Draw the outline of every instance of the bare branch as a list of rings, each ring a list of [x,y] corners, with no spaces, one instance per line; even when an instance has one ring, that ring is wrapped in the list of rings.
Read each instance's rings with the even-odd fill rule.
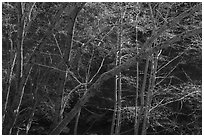
[[[162,44],[162,46],[158,48],[166,49],[164,48],[166,48],[173,43],[174,43],[181,40],[195,35],[203,33],[202,32],[202,28],[197,28],[199,29],[193,29],[195,30],[185,32],[174,37],[169,40],[168,40]]]
[[[174,99],[163,104],[160,103],[155,106],[153,108],[152,107],[150,111],[152,111],[152,110],[157,108],[160,107],[167,105],[174,102],[180,101],[193,94],[199,93],[201,91],[195,91],[190,93],[189,93],[186,95],[180,98],[175,100],[176,99]],[[164,100],[160,101],[160,102],[164,102],[162,101]]]
[[[181,53],[172,59],[160,68],[158,68],[160,69],[155,72],[158,73],[160,71],[172,62],[184,54],[186,52],[183,52]]]
[[[152,48],[148,48],[156,38],[158,38],[166,29],[170,28],[180,21],[180,20],[188,15],[189,15],[201,8],[200,4],[198,5],[197,5],[186,12],[183,13],[186,13],[181,15],[183,16],[179,16],[173,20],[169,23],[166,24],[158,30],[158,32],[154,35],[144,44],[144,48],[139,54],[134,57],[130,59],[126,62],[119,66],[117,66],[109,71],[102,74],[94,84],[90,87],[82,98],[77,102],[75,106],[66,116],[55,128],[50,134],[59,134],[63,129],[75,116],[84,104],[88,101],[90,97],[94,96],[98,91],[98,87],[105,81],[114,76],[118,74],[122,71],[127,69],[140,60],[150,54],[158,50],[159,49],[164,48],[167,46],[157,47],[153,49]]]
[[[63,54],[60,47],[55,35],[54,33],[53,36],[55,40],[57,46],[60,53],[61,59],[63,56]]]
[[[51,66],[41,64],[37,63],[34,63],[34,64],[42,67],[46,67],[47,68],[56,70],[60,72],[65,73],[67,71],[64,71],[58,68]]]
[[[161,80],[157,83],[155,84],[158,85],[162,82],[175,70],[179,64],[178,62],[173,68],[174,69],[170,69],[172,70]]]
[[[201,9],[203,7],[201,6],[203,5],[199,4],[186,11],[182,13],[178,16],[175,18],[174,18],[169,22],[164,24],[151,38],[147,40],[147,43],[146,41],[143,47],[145,49],[157,38],[162,34],[165,30],[173,27],[178,23],[185,17],[190,15],[195,12]]]
[[[105,58],[105,56],[102,61],[100,66],[97,71],[94,75],[89,82],[90,84],[93,80],[93,79],[97,76],[101,69],[103,65]]]

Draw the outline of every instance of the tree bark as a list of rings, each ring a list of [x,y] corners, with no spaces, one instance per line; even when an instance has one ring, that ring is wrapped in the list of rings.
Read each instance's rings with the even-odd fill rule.
[[[134,134],[136,135],[138,131],[137,122],[138,124],[138,118],[137,120],[138,116],[138,108],[137,110],[138,106],[138,100],[139,86],[139,62],[137,62],[136,65],[136,86],[135,101],[135,113],[134,128]],[[139,54],[139,45],[138,41],[137,37],[138,39],[138,35],[137,31],[138,33],[137,27],[138,29],[138,16],[141,11],[139,11],[139,12],[136,16],[136,27],[135,25],[136,31],[136,54]],[[137,2],[137,6],[141,6],[138,4]]]
[[[121,101],[122,95],[122,85],[121,76],[121,72],[117,75],[118,77],[118,79],[116,79],[118,83],[117,86],[118,86],[117,89],[118,89],[117,92],[118,95],[117,96],[118,105],[117,109],[117,113],[116,128],[116,132],[115,130],[116,135],[119,135],[120,134],[121,120],[121,111],[122,105]],[[123,36],[122,32],[123,30],[122,26],[123,20],[123,16],[124,12],[123,14],[122,4],[118,5],[120,6],[120,12],[119,10],[120,14],[119,12],[120,16],[120,19],[118,31],[118,51],[117,49],[118,53],[117,60],[115,61],[118,61],[117,66],[120,66],[121,64],[121,57],[122,41],[122,34]]]

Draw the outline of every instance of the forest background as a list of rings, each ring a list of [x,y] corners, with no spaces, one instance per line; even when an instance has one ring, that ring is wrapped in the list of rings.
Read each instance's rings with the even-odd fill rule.
[[[91,3],[69,2],[28,2],[2,2],[2,134],[15,134],[102,134],[120,135],[127,134],[151,134],[198,135],[202,134],[202,98],[201,94],[202,76],[202,3],[196,2],[155,2],[151,3],[139,2],[95,2]]]

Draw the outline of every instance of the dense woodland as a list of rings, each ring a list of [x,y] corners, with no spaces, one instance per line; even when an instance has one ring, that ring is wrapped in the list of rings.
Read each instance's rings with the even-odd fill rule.
[[[182,2],[175,3],[171,2],[150,3],[140,2],[102,2],[88,3],[61,2],[57,3],[39,2],[22,3],[18,2],[2,2],[2,133],[6,135],[46,135],[50,134],[55,135],[59,134],[64,135],[132,135],[202,135],[202,98],[201,94],[202,74],[202,3]]]

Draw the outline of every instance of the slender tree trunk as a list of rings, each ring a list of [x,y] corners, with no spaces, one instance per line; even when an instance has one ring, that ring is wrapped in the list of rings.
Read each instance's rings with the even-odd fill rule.
[[[117,121],[118,117],[117,119],[118,113],[118,83],[119,85],[118,80],[118,75],[116,75],[115,78],[115,91],[114,95],[115,93],[115,98],[114,103],[115,101],[114,107],[114,111],[112,120],[111,131],[111,135],[114,135],[116,131],[116,125]],[[119,54],[118,55],[119,51],[118,48],[119,50],[118,45],[117,43],[116,47],[116,51],[115,55],[116,53],[115,62],[115,66],[118,66],[118,62],[119,56],[118,58]]]
[[[39,97],[38,96],[38,92],[40,80],[40,70],[38,69],[36,73],[36,76],[33,82],[33,84],[34,82],[33,87],[32,91],[33,90],[32,92],[33,96],[33,100],[34,104],[30,115],[29,116],[28,122],[26,126],[26,134],[28,134],[32,124],[34,115],[36,110],[37,105],[39,101],[38,99]]]
[[[156,54],[155,56],[157,57],[153,57],[153,54],[152,57],[153,59],[151,65],[151,73],[149,81],[149,85],[147,95],[147,99],[145,109],[144,118],[142,130],[142,134],[145,135],[146,135],[146,134],[148,127],[149,123],[148,125],[149,115],[149,111],[151,107],[152,98],[154,87],[155,87],[156,75],[158,61],[158,57],[160,53],[158,52],[154,54]]]
[[[118,78],[119,76],[118,81],[118,97],[117,95],[118,99],[117,98],[118,102],[118,105],[117,114],[116,129],[116,135],[119,135],[120,134],[121,120],[121,111],[122,105],[121,101],[122,93],[122,88],[121,77],[121,73],[119,73]]]
[[[148,112],[149,108],[148,108],[150,104],[150,98],[152,94],[151,93],[152,91],[151,90],[152,76],[153,70],[152,72],[153,66],[151,62],[151,70],[150,75],[148,88],[147,93],[147,98],[146,96],[147,100],[146,98],[146,104],[144,108],[144,115],[142,127],[142,135],[146,135],[146,131],[147,127],[146,129],[146,124],[148,117],[147,119],[148,115]]]
[[[81,111],[81,107],[76,117],[76,120],[74,130],[74,135],[77,135],[78,127],[79,120]]]
[[[17,55],[11,48],[10,60],[11,64],[9,69],[8,70],[8,79],[6,85],[5,92],[6,90],[6,100],[4,105],[4,109],[2,113],[3,114],[2,123],[4,123],[5,116],[7,112],[7,108],[8,110],[11,104],[10,98],[8,98],[12,96],[10,96],[11,92],[10,94],[11,90],[11,85],[13,73],[14,68],[16,60]]]
[[[111,134],[115,134],[119,135],[120,133],[121,116],[121,110],[122,106],[121,102],[122,92],[121,73],[121,71],[117,76],[116,74],[115,81],[115,101],[114,112],[113,117],[111,130]],[[116,66],[122,65],[121,64],[121,55],[122,39],[122,33],[123,29],[122,31],[123,14],[122,6],[120,3],[120,9],[119,13],[120,15],[120,19],[118,31],[118,39],[116,51],[116,59],[115,57],[116,62]]]
[[[59,86],[57,92],[56,90],[56,94],[55,98],[56,96],[55,107],[55,111],[54,118],[53,122],[54,120],[53,127],[54,127],[60,122],[62,118],[61,114],[62,104],[64,92],[64,88],[66,80],[66,76],[68,76],[63,74],[65,73],[61,72],[60,71],[59,77],[59,81],[58,79]]]
[[[115,134],[115,130],[117,115],[117,111],[118,103],[117,105],[118,100],[116,99],[118,99],[117,94],[117,86],[118,88],[117,83],[117,74],[115,77],[115,98],[114,102],[115,102],[114,106],[114,110],[113,115],[111,129],[111,135],[114,135]]]
[[[142,126],[142,135],[146,135],[146,133],[148,126],[147,128],[147,123],[149,119],[148,116],[149,118],[149,111],[151,104],[151,99],[153,90],[152,86],[153,86],[156,75],[155,65],[156,63],[154,62],[156,62],[154,58],[154,52],[151,56],[152,60],[151,61],[151,69],[148,88],[147,93],[147,98],[145,108],[144,114],[144,118]],[[150,4],[149,5],[151,16],[151,20],[153,21],[152,26],[153,24],[153,32],[152,32],[154,36],[156,29],[156,19],[155,19],[156,17],[157,19],[158,13],[155,18],[154,16],[154,13],[152,12],[154,12]],[[155,44],[154,41],[153,44]]]
[[[118,106],[116,126],[116,134],[118,135],[120,134],[121,120],[121,114],[122,104],[121,100],[122,96],[122,90],[121,71],[118,75],[118,94],[117,98],[118,96],[117,102],[118,100]],[[123,16],[124,12],[123,14],[122,2],[120,5],[120,20],[118,34],[118,60],[117,58],[118,62],[117,66],[120,66],[121,64],[121,55],[122,41],[122,37],[123,33],[122,35],[123,27],[122,29],[123,20]]]
[[[74,3],[74,4],[69,6],[69,11],[66,11],[70,14],[68,14],[69,18],[67,25],[67,29],[66,31],[68,32],[67,37],[66,44],[64,45],[66,45],[64,54],[64,58],[63,56],[65,62],[68,67],[69,67],[70,55],[71,50],[72,46],[72,41],[74,40],[72,40],[74,29],[75,20],[78,14],[85,4],[86,3]]]
[[[136,87],[135,102],[135,114],[134,129],[134,134],[137,135],[138,131],[138,126],[137,128],[138,124],[137,125],[138,121],[138,99],[139,85],[139,64],[137,61],[136,68],[137,72],[136,77]]]
[[[140,95],[141,103],[140,110],[138,115],[138,119],[136,129],[135,133],[136,131],[136,134],[139,134],[139,128],[141,121],[143,117],[144,108],[145,106],[145,102],[144,98],[146,85],[147,75],[147,73],[149,65],[149,57],[147,57],[145,68],[143,82],[142,88],[140,92],[141,92]]]
[[[135,102],[135,114],[134,129],[134,134],[137,135],[138,133],[138,126],[137,128],[138,124],[138,100],[139,86],[139,62],[137,62],[136,65],[136,87]],[[135,40],[136,44],[136,54],[139,54],[139,47],[138,38],[137,40],[138,36],[137,29],[138,25],[138,21],[137,20],[138,20],[138,16],[140,12],[140,11],[139,12],[136,16],[136,26],[135,25],[136,31],[136,42]],[[137,2],[137,6],[138,6],[137,8],[139,7],[139,5]],[[138,9],[136,10],[141,10],[139,9]]]

